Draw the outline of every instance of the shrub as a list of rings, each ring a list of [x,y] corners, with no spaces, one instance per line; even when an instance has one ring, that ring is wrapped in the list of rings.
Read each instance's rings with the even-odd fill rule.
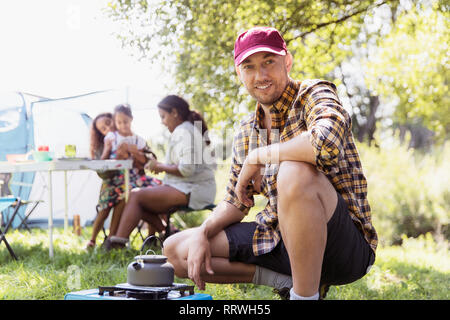
[[[381,243],[390,244],[401,244],[403,235],[410,237],[416,237],[431,231],[436,236],[449,238],[450,192],[448,182],[450,178],[450,171],[448,159],[450,155],[450,142],[430,153],[424,154],[407,148],[407,143],[402,144],[395,139],[388,143],[384,143],[379,147],[369,147],[365,145],[359,145],[359,149],[363,166],[368,182],[368,196],[372,211],[373,222],[379,236]]]

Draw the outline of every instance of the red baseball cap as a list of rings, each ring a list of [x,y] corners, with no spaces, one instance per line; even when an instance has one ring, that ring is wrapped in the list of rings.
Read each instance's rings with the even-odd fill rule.
[[[255,53],[260,52],[269,52],[280,55],[286,55],[287,49],[286,44],[279,31],[271,27],[254,27],[242,33],[237,37],[234,48],[234,52],[235,66],[237,66],[243,62],[246,58]]]

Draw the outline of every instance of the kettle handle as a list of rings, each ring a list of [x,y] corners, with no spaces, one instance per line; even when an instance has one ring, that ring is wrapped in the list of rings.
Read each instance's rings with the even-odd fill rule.
[[[148,240],[149,241],[155,239],[159,241],[161,249],[161,253],[163,254],[163,244],[162,240],[158,237],[154,235],[150,235],[152,236],[147,237],[144,241],[141,247],[141,254],[142,256],[142,252]]]

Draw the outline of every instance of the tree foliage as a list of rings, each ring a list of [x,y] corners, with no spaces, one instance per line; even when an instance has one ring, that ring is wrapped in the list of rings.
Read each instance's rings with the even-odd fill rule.
[[[450,37],[450,18],[448,12],[439,9],[438,3],[434,3],[434,6],[426,6],[422,5],[414,6],[398,18],[394,28],[387,37],[381,40],[375,53],[367,63],[368,71],[369,69],[367,80],[372,89],[380,94],[384,100],[396,101],[395,110],[393,114],[393,120],[401,125],[405,123],[423,125],[434,131],[441,140],[450,134],[450,98],[449,94],[450,66],[449,41]]]
[[[234,1],[224,0],[161,0],[153,1],[111,0],[108,7],[108,13],[115,19],[123,24],[125,31],[119,35],[125,46],[131,46],[138,49],[140,58],[161,64],[173,74],[177,91],[190,99],[192,105],[205,113],[207,120],[214,125],[223,126],[231,125],[240,115],[240,111],[246,112],[248,108],[253,109],[255,103],[245,94],[235,74],[233,59],[234,42],[238,34],[248,28],[258,25],[274,26],[282,33],[294,58],[294,65],[290,75],[294,78],[323,78],[336,81],[333,71],[337,66],[352,55],[352,45],[360,34],[367,16],[373,14],[373,10],[381,6],[386,6],[395,11],[399,4],[397,0],[376,1],[324,0],[288,0],[284,1],[266,0],[257,1],[249,0]]]
[[[292,78],[324,78],[332,81],[344,88],[350,105],[354,132],[359,141],[371,141],[381,118],[385,115],[386,104],[392,108],[393,102],[398,102],[392,115],[392,124],[424,125],[438,133],[441,138],[447,136],[449,131],[448,64],[449,22],[447,2],[442,0],[381,0],[374,1],[326,0],[287,0],[283,1],[267,0],[242,0],[238,1],[220,0],[110,0],[106,12],[124,27],[118,35],[124,46],[135,49],[139,59],[145,59],[152,63],[161,65],[174,78],[169,87],[171,92],[180,94],[189,99],[193,107],[203,112],[207,121],[217,128],[230,126],[245,113],[254,108],[254,103],[236,77],[233,61],[234,41],[240,32],[257,25],[273,26],[281,31],[294,58],[294,64],[291,73]]]

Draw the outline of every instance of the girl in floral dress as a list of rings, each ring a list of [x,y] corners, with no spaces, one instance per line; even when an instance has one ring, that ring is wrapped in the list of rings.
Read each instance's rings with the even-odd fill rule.
[[[141,187],[149,187],[160,185],[162,181],[146,175],[143,168],[145,164],[148,160],[156,158],[144,139],[131,131],[131,125],[133,118],[130,106],[126,105],[119,105],[114,109],[113,120],[113,127],[109,131],[105,133],[103,148],[100,159],[115,159],[119,160],[128,159],[133,159],[133,167],[130,171],[130,183],[129,190]],[[94,223],[92,236],[87,247],[94,247],[96,238],[100,230],[109,214],[110,210],[114,207],[114,213],[111,220],[110,229],[110,233],[115,235],[125,203],[125,186],[124,175],[122,171],[109,171],[101,173],[103,181],[101,188],[99,202],[97,206],[98,215]]]

